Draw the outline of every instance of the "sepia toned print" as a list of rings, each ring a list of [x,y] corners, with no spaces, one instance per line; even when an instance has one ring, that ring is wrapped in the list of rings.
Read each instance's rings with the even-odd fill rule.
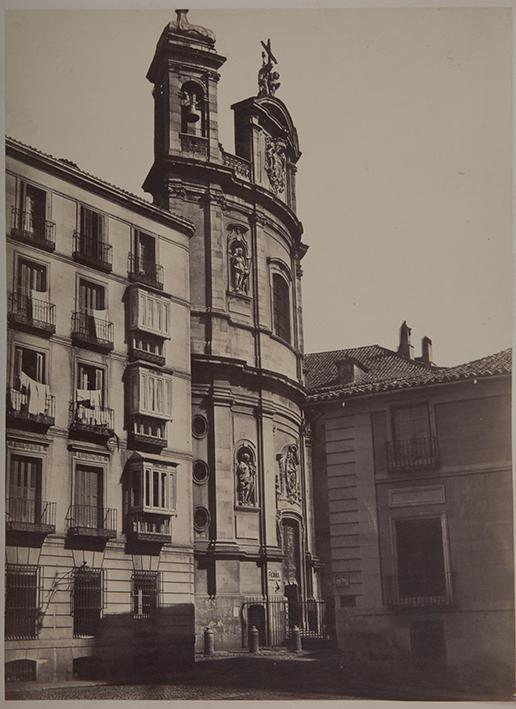
[[[345,331],[338,334],[341,349],[305,348],[301,291],[307,254],[297,180],[301,149],[294,116],[282,98],[281,53],[269,36],[260,42],[253,95],[233,103],[234,152],[223,147],[219,98],[226,63],[213,30],[203,25],[202,11],[177,10],[162,29],[147,74],[153,101],[153,162],[142,184],[146,199],[13,136],[6,139],[6,255],[7,310],[5,668],[7,698],[62,699],[296,699],[377,697],[411,699],[510,698],[514,679],[513,519],[510,432],[511,349],[503,349],[452,367],[436,364],[427,332],[416,355],[411,327],[403,320],[395,349],[378,344],[350,345]],[[321,307],[326,326],[331,330],[334,303]]]

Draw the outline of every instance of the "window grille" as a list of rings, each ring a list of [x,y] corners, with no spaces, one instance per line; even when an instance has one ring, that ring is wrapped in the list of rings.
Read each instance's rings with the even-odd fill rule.
[[[39,566],[33,565],[21,565],[7,564],[6,569],[5,608],[5,639],[28,639],[38,637],[38,623],[40,608],[40,595],[41,591]]]
[[[35,660],[22,659],[20,660],[14,660],[5,663],[5,678],[6,682],[19,682],[36,681],[37,677],[37,664]]]
[[[81,567],[73,570],[73,592],[72,597],[73,631],[75,637],[91,636],[97,634],[104,604],[104,595],[105,585],[104,570]]]
[[[132,577],[133,618],[138,619],[147,619],[153,616],[157,608],[161,606],[160,599],[161,583],[160,572],[144,571],[134,571]]]

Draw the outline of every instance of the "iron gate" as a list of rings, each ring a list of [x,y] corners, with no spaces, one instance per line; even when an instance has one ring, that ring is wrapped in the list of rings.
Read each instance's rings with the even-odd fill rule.
[[[286,643],[290,639],[294,625],[298,625],[302,638],[316,638],[323,639],[327,638],[325,611],[325,602],[317,599],[310,599],[296,602],[296,608],[291,607],[289,612],[289,601],[284,597],[276,599],[257,599],[244,602],[241,609],[242,625],[242,646],[247,647],[249,630],[254,624],[259,632],[260,646],[279,646]]]

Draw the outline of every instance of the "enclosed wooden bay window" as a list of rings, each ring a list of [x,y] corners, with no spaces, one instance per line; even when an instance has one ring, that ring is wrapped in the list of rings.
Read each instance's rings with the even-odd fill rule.
[[[171,419],[172,407],[172,379],[158,371],[138,366],[130,369],[126,375],[128,428],[130,442],[134,445],[163,448],[167,445],[166,432],[167,421]]]
[[[165,542],[170,541],[170,516],[176,513],[176,466],[172,463],[163,463],[147,459],[136,453],[126,470],[125,481],[125,505],[127,513],[126,531],[128,535],[141,541],[152,541]]]
[[[170,303],[166,298],[139,287],[131,287],[127,293],[127,306],[128,312],[127,317],[129,336],[129,357],[133,360],[142,360],[161,365],[165,364],[164,347],[165,340],[170,338]]]

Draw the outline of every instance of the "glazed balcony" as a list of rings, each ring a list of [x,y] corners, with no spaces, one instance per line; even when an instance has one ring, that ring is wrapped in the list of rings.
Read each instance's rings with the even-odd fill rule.
[[[104,319],[95,316],[89,313],[75,311],[72,316],[72,341],[74,345],[106,353],[111,351],[114,346],[114,328],[113,323]]]
[[[149,286],[163,291],[163,268],[160,264],[147,262],[135,254],[130,253],[128,259],[128,275],[129,281]]]
[[[23,243],[32,245],[50,252],[55,251],[55,234],[56,228],[54,222],[39,217],[28,211],[24,211],[13,207],[11,210],[11,227],[10,236]]]
[[[7,387],[7,401],[6,420],[7,426],[12,426],[45,433],[49,427],[55,425],[55,397],[47,392],[32,393],[30,390],[22,392],[21,387]],[[45,387],[45,385],[36,384],[41,387]]]
[[[170,513],[158,512],[144,512],[137,510],[130,510],[127,516],[127,537],[135,541],[157,543],[162,544],[171,542],[171,532]]]
[[[78,262],[95,268],[105,272],[110,272],[112,269],[112,246],[98,238],[75,231],[73,235],[73,258]]]
[[[48,337],[55,333],[55,305],[44,298],[38,298],[21,293],[11,293],[9,297],[8,320],[9,324],[17,329]],[[44,296],[46,292],[41,292],[42,296]]]
[[[69,436],[76,438],[104,442],[114,435],[114,410],[101,406],[87,406],[78,402],[72,402],[71,406],[72,412],[72,418],[69,430]]]
[[[419,574],[412,576],[401,576],[391,575],[386,578],[386,606],[393,609],[409,609],[449,607],[455,605],[454,586],[454,573],[446,572],[431,577]]]
[[[34,533],[44,535],[55,533],[56,503],[34,499],[27,499],[19,497],[8,497],[6,501],[6,528],[7,532],[23,532]]]
[[[436,468],[439,464],[439,458],[438,443],[436,437],[431,436],[410,439],[389,441],[387,443],[387,454],[388,468],[390,472],[405,471]]]
[[[131,334],[128,347],[128,359],[131,361],[142,361],[159,366],[165,365],[166,359],[163,350],[163,339],[141,334],[136,332]]]
[[[99,506],[83,505],[71,505],[66,518],[68,532],[69,536],[80,537],[107,539],[116,538],[116,509],[104,508]]]

